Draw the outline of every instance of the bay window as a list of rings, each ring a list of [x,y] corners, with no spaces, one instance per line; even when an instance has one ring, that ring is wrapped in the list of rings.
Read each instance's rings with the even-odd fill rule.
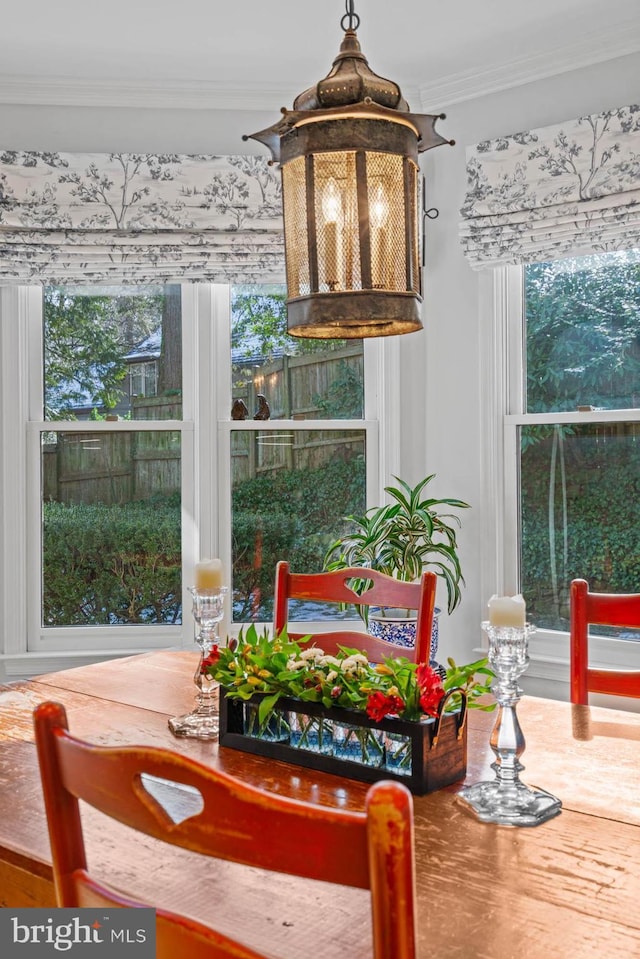
[[[505,301],[506,345],[505,368],[510,374],[505,382],[504,449],[504,569],[511,588],[523,590],[530,618],[539,630],[533,644],[533,675],[543,679],[559,678],[552,664],[568,662],[569,589],[572,578],[586,578],[592,590],[603,592],[640,592],[640,556],[636,542],[640,513],[640,250],[628,250],[508,268]],[[592,627],[592,657],[604,665],[635,666],[640,662],[640,630]]]
[[[177,287],[179,310],[175,310],[176,287],[9,287],[0,290],[0,341],[3,382],[2,439],[5,452],[1,492],[5,523],[3,601],[6,677],[54,669],[61,657],[69,664],[158,647],[192,646],[193,640],[189,593],[195,563],[204,556],[220,555],[232,590],[224,628],[235,631],[246,621],[270,623],[275,562],[286,557],[300,570],[319,570],[329,542],[341,533],[347,514],[361,512],[378,493],[393,462],[381,466],[379,455],[379,401],[393,344],[294,341],[285,333],[283,287],[192,284]],[[158,343],[158,396],[129,395],[124,357],[144,340]],[[164,339],[177,331],[181,350],[163,370]],[[312,624],[330,615],[323,607],[299,609],[298,618]],[[254,314],[247,323],[248,301]]]

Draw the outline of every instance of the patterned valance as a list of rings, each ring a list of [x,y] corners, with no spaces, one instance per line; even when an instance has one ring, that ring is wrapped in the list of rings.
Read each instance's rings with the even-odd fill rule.
[[[281,180],[278,168],[269,166],[265,157],[156,154],[80,154],[0,151],[0,284],[33,283],[58,284],[204,282],[276,282],[285,279],[281,208]]]
[[[474,268],[542,261],[596,252],[640,247],[640,106],[628,106],[577,119],[557,125],[480,143],[468,151],[467,173],[468,187],[462,212],[461,239],[465,254]]]

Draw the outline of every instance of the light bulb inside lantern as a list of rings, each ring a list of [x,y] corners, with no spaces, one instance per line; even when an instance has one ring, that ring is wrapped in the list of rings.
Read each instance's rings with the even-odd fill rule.
[[[370,212],[369,216],[372,229],[380,229],[384,228],[387,222],[389,214],[389,203],[383,186],[379,183],[376,188],[372,202],[370,206]]]
[[[339,222],[342,216],[342,198],[336,181],[332,176],[327,182],[322,193],[322,211],[324,219],[324,250],[325,280],[327,288],[331,291],[335,291],[339,286],[340,233]]]
[[[326,223],[337,223],[342,213],[342,198],[335,178],[331,177],[327,182],[323,190],[322,201],[322,211]]]

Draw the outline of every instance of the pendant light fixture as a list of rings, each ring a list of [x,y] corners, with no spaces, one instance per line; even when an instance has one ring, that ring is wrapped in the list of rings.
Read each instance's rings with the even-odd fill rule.
[[[357,338],[408,333],[421,329],[421,197],[418,153],[448,142],[434,130],[440,116],[411,113],[398,85],[371,72],[356,35],[360,21],[352,0],[346,0],[346,12],[341,21],[344,38],[329,75],[294,99],[293,110],[282,109],[282,118],[272,126],[249,136],[267,146],[281,167],[289,334],[311,338]]]

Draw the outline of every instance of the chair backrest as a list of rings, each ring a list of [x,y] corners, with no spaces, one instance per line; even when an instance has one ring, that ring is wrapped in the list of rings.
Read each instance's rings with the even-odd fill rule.
[[[423,572],[420,583],[405,583],[377,571],[355,567],[314,574],[291,573],[287,561],[279,561],[276,568],[274,600],[274,634],[278,636],[285,626],[291,638],[298,638],[306,634],[288,630],[288,614],[289,600],[294,599],[321,602],[346,603],[372,607],[390,607],[417,611],[415,648],[400,647],[366,633],[348,629],[319,633],[313,639],[327,654],[334,655],[340,646],[355,647],[367,654],[371,662],[382,662],[386,657],[402,655],[415,662],[429,662],[429,656],[437,580],[436,574],[430,571]],[[349,586],[350,581],[367,579],[372,585],[364,594],[358,594]]]
[[[570,603],[570,690],[572,703],[587,704],[589,692],[640,698],[640,670],[625,670],[597,669],[589,666],[588,629],[590,624],[632,628],[640,626],[640,594],[613,594],[589,592],[588,582],[582,579],[576,579],[571,582]]]
[[[63,705],[46,701],[34,711],[35,735],[49,832],[58,905],[74,907],[108,905],[132,906],[153,905],[132,899],[94,880],[88,871],[78,799],[84,801],[109,816],[145,834],[200,854],[269,870],[371,890],[374,959],[415,959],[415,878],[412,795],[401,782],[379,781],[368,790],[364,812],[320,806],[262,791],[235,778],[169,750],[138,746],[114,747],[93,745],[71,736]],[[188,954],[189,959],[215,959],[232,955],[238,959],[260,959],[259,954],[192,920],[166,912],[157,911],[157,958],[167,959]],[[152,788],[157,781],[179,785],[198,798],[199,804],[183,822],[175,822]]]

